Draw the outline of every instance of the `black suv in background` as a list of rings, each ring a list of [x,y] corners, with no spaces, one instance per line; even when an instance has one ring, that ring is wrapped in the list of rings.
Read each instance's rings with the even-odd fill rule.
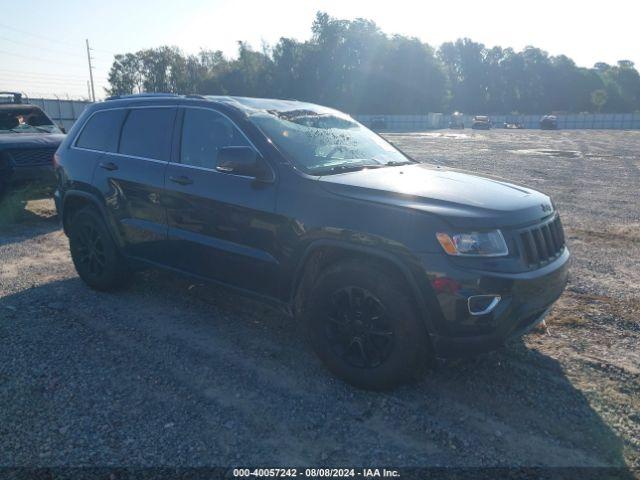
[[[472,129],[487,130],[491,129],[491,121],[489,117],[487,116],[476,116],[473,118],[472,125]]]
[[[21,94],[12,92],[0,92],[0,198],[12,186],[36,183],[38,185],[52,188],[55,184],[53,157],[56,150],[64,138],[63,133],[45,113],[39,107],[25,103]]]
[[[541,118],[540,123],[540,128],[543,130],[557,130],[558,128],[558,121],[556,116],[554,115],[546,115]]]
[[[350,383],[367,388],[386,388],[408,380],[434,357],[458,357],[494,348],[538,323],[565,288],[569,256],[558,214],[548,196],[526,188],[442,167],[416,163],[385,140],[337,110],[298,101],[246,98],[155,95],[121,97],[91,106],[83,113],[56,154],[59,183],[55,198],[79,276],[94,289],[107,290],[123,286],[132,267],[157,266],[227,285],[282,306],[303,321],[314,350],[329,369]]]

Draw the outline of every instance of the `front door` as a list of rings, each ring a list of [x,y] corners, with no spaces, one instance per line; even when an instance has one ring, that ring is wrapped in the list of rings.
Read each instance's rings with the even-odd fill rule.
[[[276,293],[277,256],[275,239],[277,234],[278,218],[275,213],[276,184],[257,183],[254,179],[216,171],[217,152],[220,148],[231,146],[254,146],[232,121],[222,113],[206,108],[184,107],[178,162],[168,164],[165,180],[170,260],[174,267],[258,293],[272,295]]]

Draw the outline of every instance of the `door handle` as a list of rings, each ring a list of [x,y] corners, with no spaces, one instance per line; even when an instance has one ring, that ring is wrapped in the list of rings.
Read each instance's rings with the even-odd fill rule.
[[[99,167],[109,171],[113,171],[118,169],[118,165],[112,162],[101,162],[99,165]]]
[[[191,178],[184,176],[175,177],[170,175],[169,180],[175,183],[182,185],[188,185],[193,183],[193,181]]]

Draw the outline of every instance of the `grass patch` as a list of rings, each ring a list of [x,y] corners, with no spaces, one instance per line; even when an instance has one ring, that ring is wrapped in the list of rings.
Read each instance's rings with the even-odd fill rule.
[[[29,216],[26,210],[26,205],[29,200],[38,199],[50,196],[50,189],[42,186],[30,185],[11,189],[0,198],[0,226],[14,224],[24,219]]]

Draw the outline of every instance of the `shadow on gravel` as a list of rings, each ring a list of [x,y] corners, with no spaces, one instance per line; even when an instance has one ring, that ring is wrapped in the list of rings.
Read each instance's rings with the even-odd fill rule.
[[[45,234],[60,228],[59,222],[53,206],[53,201],[44,196],[40,190],[24,189],[11,192],[0,198],[0,245],[21,241],[39,235]],[[16,238],[8,238],[17,233]],[[29,204],[33,200],[37,201]]]
[[[461,430],[476,436],[478,443],[501,451],[500,464],[504,466],[519,465],[523,466],[540,465],[546,466],[625,467],[624,446],[622,441],[611,428],[593,408],[585,394],[574,386],[557,360],[525,346],[522,340],[517,340],[498,351],[467,360],[463,360],[442,365],[417,388],[425,395],[435,395],[451,418],[459,417]]]
[[[57,216],[44,218],[35,213],[25,210],[19,220],[20,223],[15,222],[7,223],[0,221],[0,245],[7,245],[13,243],[20,242],[34,237],[52,232],[61,228]]]
[[[204,465],[318,465],[477,466],[625,467],[622,443],[594,410],[583,393],[574,387],[558,362],[518,343],[477,359],[445,364],[418,383],[385,393],[359,391],[331,377],[308,351],[293,320],[214,287],[195,285],[172,275],[152,272],[140,274],[130,289],[116,294],[93,293],[76,278],[53,282],[0,299],[0,437],[0,464],[90,464],[191,466]]]

